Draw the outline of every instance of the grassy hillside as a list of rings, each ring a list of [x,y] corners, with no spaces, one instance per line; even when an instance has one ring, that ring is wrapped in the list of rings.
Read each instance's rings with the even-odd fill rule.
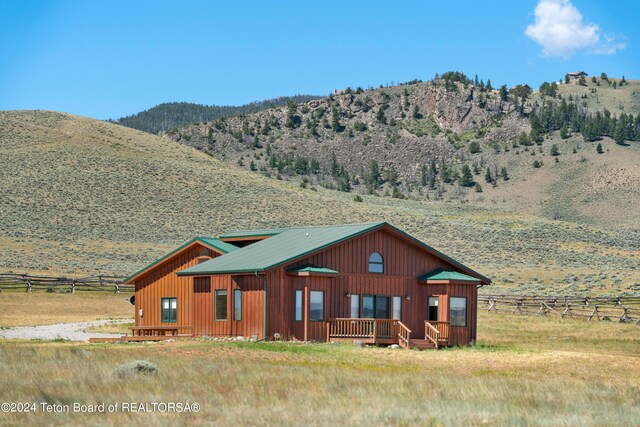
[[[522,97],[516,89],[504,94],[497,90],[486,91],[457,75],[458,81],[442,79],[370,90],[345,90],[330,97],[290,107],[280,107],[250,115],[202,123],[173,131],[168,135],[174,140],[212,154],[216,157],[264,176],[366,194],[419,200],[468,201],[492,209],[497,206],[554,219],[565,219],[591,225],[637,228],[640,223],[640,141],[628,141],[625,145],[617,144],[609,137],[586,141],[582,131],[571,129],[563,136],[559,130],[543,134],[534,142],[530,119],[543,105],[567,103],[586,115],[607,111],[614,117],[631,114],[635,127],[640,126],[640,80],[620,85],[620,78],[558,85],[554,96],[539,92]],[[465,167],[472,173],[466,180],[462,180]],[[603,154],[597,153],[597,144],[602,146]]]
[[[499,203],[483,205],[461,201],[447,203],[363,196],[363,202],[354,202],[351,194],[328,190],[312,185],[305,189],[232,166],[194,149],[157,136],[116,125],[71,115],[41,111],[0,112],[0,197],[4,201],[0,219],[0,269],[13,271],[96,272],[130,273],[195,235],[213,235],[235,228],[282,226],[386,220],[495,279],[497,286],[506,286],[525,291],[603,292],[613,289],[630,293],[639,281],[640,232],[547,219],[503,209]]]

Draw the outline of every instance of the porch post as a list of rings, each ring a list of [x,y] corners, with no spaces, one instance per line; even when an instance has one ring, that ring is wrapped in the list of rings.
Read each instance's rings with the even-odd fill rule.
[[[305,278],[304,297],[303,305],[304,309],[303,319],[304,325],[304,333],[303,338],[304,342],[308,342],[308,330],[309,308],[309,289],[307,285],[307,278]]]

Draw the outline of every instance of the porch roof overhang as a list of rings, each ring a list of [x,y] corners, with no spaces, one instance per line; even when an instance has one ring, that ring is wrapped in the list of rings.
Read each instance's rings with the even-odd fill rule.
[[[459,272],[446,270],[439,268],[416,278],[418,282],[422,282],[428,284],[448,284],[452,283],[471,284],[481,284],[482,280]]]
[[[304,277],[307,276],[321,276],[332,277],[336,276],[340,273],[335,270],[327,268],[314,266],[314,265],[307,264],[287,269],[287,275],[300,276]]]

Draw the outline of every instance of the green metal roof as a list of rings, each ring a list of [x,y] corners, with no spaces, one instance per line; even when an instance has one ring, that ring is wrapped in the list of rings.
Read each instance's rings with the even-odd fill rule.
[[[287,269],[288,272],[307,273],[330,274],[334,274],[336,275],[340,273],[335,270],[327,268],[314,266],[309,264],[299,266]]]
[[[186,247],[197,241],[214,248],[225,254],[227,254],[240,248],[215,238],[205,237],[195,237],[179,247],[137,271],[125,279],[123,283],[127,283],[130,280],[159,263],[179,252]]]
[[[445,270],[441,268],[436,269],[417,278],[418,281],[437,280],[444,280],[465,281],[469,281],[480,282],[481,280],[477,278],[470,276],[464,274],[459,272]]]
[[[222,241],[218,238],[196,237],[195,240],[202,242],[224,253],[224,254],[232,252],[239,249],[238,247],[232,244]]]
[[[218,237],[222,239],[229,238],[243,238],[263,236],[271,236],[279,234],[284,231],[289,230],[288,228],[277,228],[273,229],[266,229],[244,230],[239,230],[228,232]]]
[[[200,275],[249,272],[261,272],[332,245],[368,231],[385,226],[384,222],[373,223],[281,229],[271,237],[250,245],[228,254],[210,260],[178,272],[177,275]],[[261,232],[266,230],[257,230]]]

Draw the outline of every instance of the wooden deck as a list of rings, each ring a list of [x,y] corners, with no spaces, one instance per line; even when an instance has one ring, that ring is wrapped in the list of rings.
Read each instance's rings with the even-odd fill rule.
[[[130,327],[129,330],[131,330],[133,337],[163,337],[192,336],[192,333],[183,334],[179,334],[180,330],[192,331],[193,327],[191,326],[179,326],[138,326]]]
[[[386,345],[397,344],[404,349],[413,348],[422,349],[448,346],[448,322],[425,322],[425,338],[411,337],[412,331],[399,320],[385,319],[371,319],[337,318],[331,319],[326,323],[328,342],[360,342],[375,345]]]

